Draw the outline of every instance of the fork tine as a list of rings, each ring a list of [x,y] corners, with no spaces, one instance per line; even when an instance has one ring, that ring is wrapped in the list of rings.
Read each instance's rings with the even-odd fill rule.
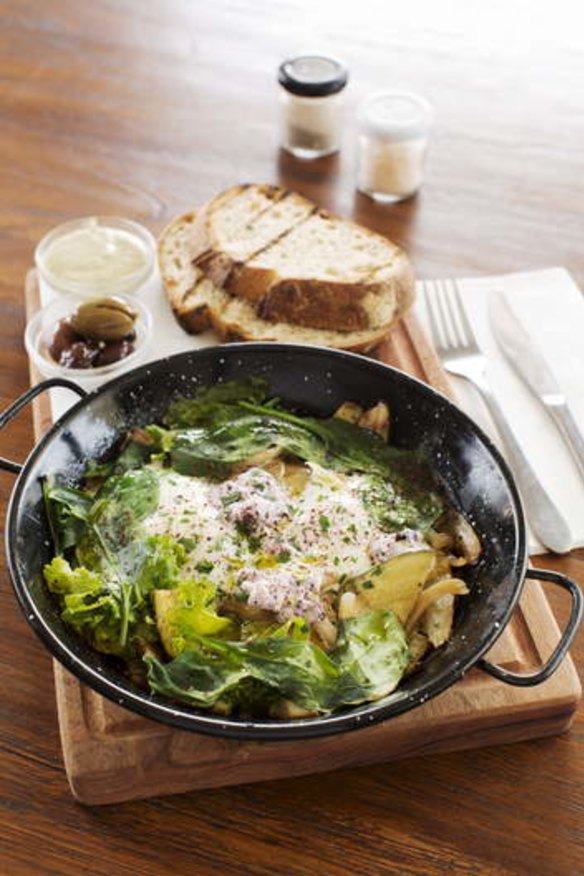
[[[448,315],[448,322],[454,341],[454,345],[459,347],[466,345],[467,341],[471,339],[472,335],[469,338],[465,337],[465,329],[461,322],[461,314],[462,306],[460,300],[456,295],[456,287],[454,281],[445,279],[442,283],[443,287],[444,305]]]
[[[442,349],[446,349],[448,345],[443,332],[442,320],[439,317],[436,308],[436,303],[435,299],[437,292],[432,290],[437,288],[431,283],[427,282],[423,282],[422,287],[424,297],[426,305],[430,330],[435,346]]]
[[[464,338],[467,343],[475,343],[475,337],[474,332],[467,315],[463,304],[459,284],[451,280],[454,297],[456,301],[459,320],[462,328]]]
[[[436,295],[437,308],[440,314],[444,334],[447,340],[446,348],[455,349],[458,345],[456,326],[452,318],[452,313],[448,297],[448,290],[445,282],[439,280],[437,283],[437,297]]]

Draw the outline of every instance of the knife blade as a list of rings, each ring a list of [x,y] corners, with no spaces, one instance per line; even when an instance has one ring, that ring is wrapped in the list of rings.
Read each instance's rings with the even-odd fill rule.
[[[564,438],[583,476],[584,476],[584,437],[568,405],[564,394],[542,354],[513,311],[506,297],[499,288],[491,292],[488,297],[489,319],[493,333],[506,358],[515,371],[548,412]]]

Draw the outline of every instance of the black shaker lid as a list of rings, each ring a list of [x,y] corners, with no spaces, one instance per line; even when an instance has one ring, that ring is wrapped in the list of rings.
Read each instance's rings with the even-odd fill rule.
[[[316,55],[306,55],[289,59],[283,62],[278,69],[278,82],[288,91],[299,96],[312,97],[320,97],[335,94],[344,88],[348,80],[348,73],[345,67],[337,60],[329,57]]]

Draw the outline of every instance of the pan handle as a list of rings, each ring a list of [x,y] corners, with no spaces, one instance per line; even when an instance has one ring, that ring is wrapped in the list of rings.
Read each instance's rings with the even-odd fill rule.
[[[52,378],[37,384],[25,392],[17,399],[4,411],[0,415],[0,430],[4,428],[23,408],[35,399],[38,395],[55,387],[62,387],[70,390],[74,392],[82,398],[87,395],[86,391],[73,382],[63,378]],[[23,466],[0,456],[0,468],[12,473],[19,474]]]
[[[568,591],[571,597],[572,603],[570,616],[558,644],[545,664],[536,673],[522,674],[514,673],[493,664],[483,658],[479,660],[477,665],[492,676],[508,684],[516,686],[534,686],[540,684],[553,674],[566,655],[582,619],[584,606],[584,598],[579,587],[573,580],[558,572],[539,569],[527,569],[526,578],[549,581]]]

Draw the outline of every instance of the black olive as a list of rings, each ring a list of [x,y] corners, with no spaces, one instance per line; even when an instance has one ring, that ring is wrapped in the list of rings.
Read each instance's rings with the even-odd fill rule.
[[[75,331],[68,318],[63,318],[57,324],[49,348],[49,352],[51,356],[56,362],[60,362],[63,352],[74,344],[82,339]]]
[[[85,341],[77,341],[62,351],[59,364],[69,368],[87,369],[88,368],[95,367],[97,355],[99,354],[98,346]]]
[[[123,339],[119,341],[109,342],[101,345],[94,363],[94,367],[100,367],[108,365],[127,357],[134,351],[134,345],[132,341],[127,339]]]

